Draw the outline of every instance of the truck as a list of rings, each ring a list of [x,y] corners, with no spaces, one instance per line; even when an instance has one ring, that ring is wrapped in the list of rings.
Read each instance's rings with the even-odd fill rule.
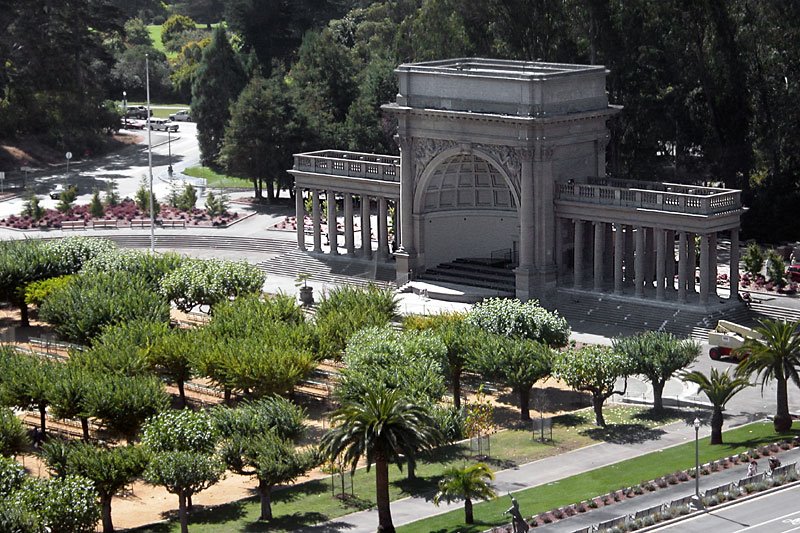
[[[718,360],[724,357],[728,357],[740,362],[748,356],[745,352],[736,352],[736,348],[741,348],[744,344],[746,339],[754,339],[758,340],[762,338],[761,334],[751,328],[725,320],[719,320],[715,329],[708,334],[708,341],[711,347],[709,351],[709,355],[712,360]]]

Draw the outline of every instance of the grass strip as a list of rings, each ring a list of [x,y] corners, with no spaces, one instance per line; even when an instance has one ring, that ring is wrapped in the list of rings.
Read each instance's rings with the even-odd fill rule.
[[[607,493],[613,490],[633,485],[681,470],[694,467],[694,441],[683,444],[569,477],[559,481],[517,492],[515,495],[525,516],[531,516]],[[484,531],[488,528],[508,523],[508,518],[502,515],[508,507],[508,498],[499,498],[474,506],[475,524],[467,525],[463,523],[464,515],[463,509],[454,510],[447,513],[419,521],[397,528],[398,533],[407,532],[464,533]],[[725,444],[711,446],[709,438],[701,439],[699,448],[700,462],[705,463],[777,441],[792,437],[800,433],[796,428],[791,434],[779,435],[774,432],[772,422],[750,424],[724,432]]]
[[[239,178],[218,173],[207,167],[198,166],[186,168],[183,173],[189,176],[206,179],[207,187],[222,188],[252,188],[252,183],[250,180]]]

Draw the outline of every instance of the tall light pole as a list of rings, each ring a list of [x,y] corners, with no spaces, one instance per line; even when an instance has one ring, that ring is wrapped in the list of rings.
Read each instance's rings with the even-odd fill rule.
[[[699,418],[695,418],[693,424],[695,431],[695,496],[699,506],[701,499],[700,501],[699,482],[700,477],[699,466],[699,434],[700,422]]]
[[[171,162],[171,132],[169,128],[167,128],[168,138],[168,163],[169,161],[167,172],[168,170],[168,174],[171,178],[173,174],[173,170]]]
[[[149,192],[150,196],[149,200],[150,214],[150,251],[154,254],[154,206],[153,183],[152,160],[151,125],[150,87],[149,86],[149,55],[145,53],[146,61],[146,86],[147,108],[147,120],[146,125],[148,132],[148,156],[149,178]]]
[[[127,102],[126,98],[127,94],[124,90],[122,93],[123,97],[122,103],[123,115],[123,122],[126,128],[127,126]]]

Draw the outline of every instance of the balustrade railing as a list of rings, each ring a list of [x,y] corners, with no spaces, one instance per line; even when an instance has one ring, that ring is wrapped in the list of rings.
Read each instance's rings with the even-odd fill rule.
[[[346,177],[353,177],[394,182],[399,182],[400,176],[399,166],[400,158],[395,156],[368,154],[353,152],[329,151],[321,151],[295,155],[293,169],[297,171],[311,172]]]
[[[736,190],[705,187],[690,187],[682,185],[664,184],[654,184],[653,188],[641,188],[619,187],[619,185],[639,184],[642,182],[626,182],[622,180],[604,179],[590,179],[591,183],[584,184],[571,182],[558,184],[557,191],[557,199],[585,203],[626,207],[637,207],[664,211],[707,215],[721,213],[741,208],[740,191]]]

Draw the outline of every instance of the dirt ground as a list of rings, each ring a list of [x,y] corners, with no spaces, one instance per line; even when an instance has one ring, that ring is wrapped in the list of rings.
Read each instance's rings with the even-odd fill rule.
[[[177,497],[160,487],[152,487],[138,480],[121,495],[113,499],[112,508],[114,526],[120,528],[131,528],[159,521],[174,516],[177,509]],[[567,389],[564,385],[551,379],[536,384],[531,397],[531,414],[535,417],[541,410],[548,416],[587,405],[587,400],[583,395]],[[224,479],[217,484],[195,496],[192,502],[198,507],[213,506],[254,496],[255,481],[249,477],[227,472]],[[19,311],[8,308],[0,308],[0,341],[16,343],[24,343],[34,337],[54,339],[55,335],[50,328],[31,317],[31,326],[26,328],[19,327]],[[329,399],[298,396],[298,400],[308,412],[306,443],[316,443],[327,428],[327,416],[334,407]],[[516,405],[518,397],[509,390],[488,390],[486,398],[495,406],[495,422],[498,430],[519,426],[519,409]],[[47,476],[46,467],[32,451],[18,457],[31,475]],[[463,386],[468,401],[474,401],[479,383],[473,378],[466,376]],[[318,469],[298,481],[325,477]],[[539,398],[548,397],[546,405]],[[190,317],[180,316],[184,320],[188,321]]]

